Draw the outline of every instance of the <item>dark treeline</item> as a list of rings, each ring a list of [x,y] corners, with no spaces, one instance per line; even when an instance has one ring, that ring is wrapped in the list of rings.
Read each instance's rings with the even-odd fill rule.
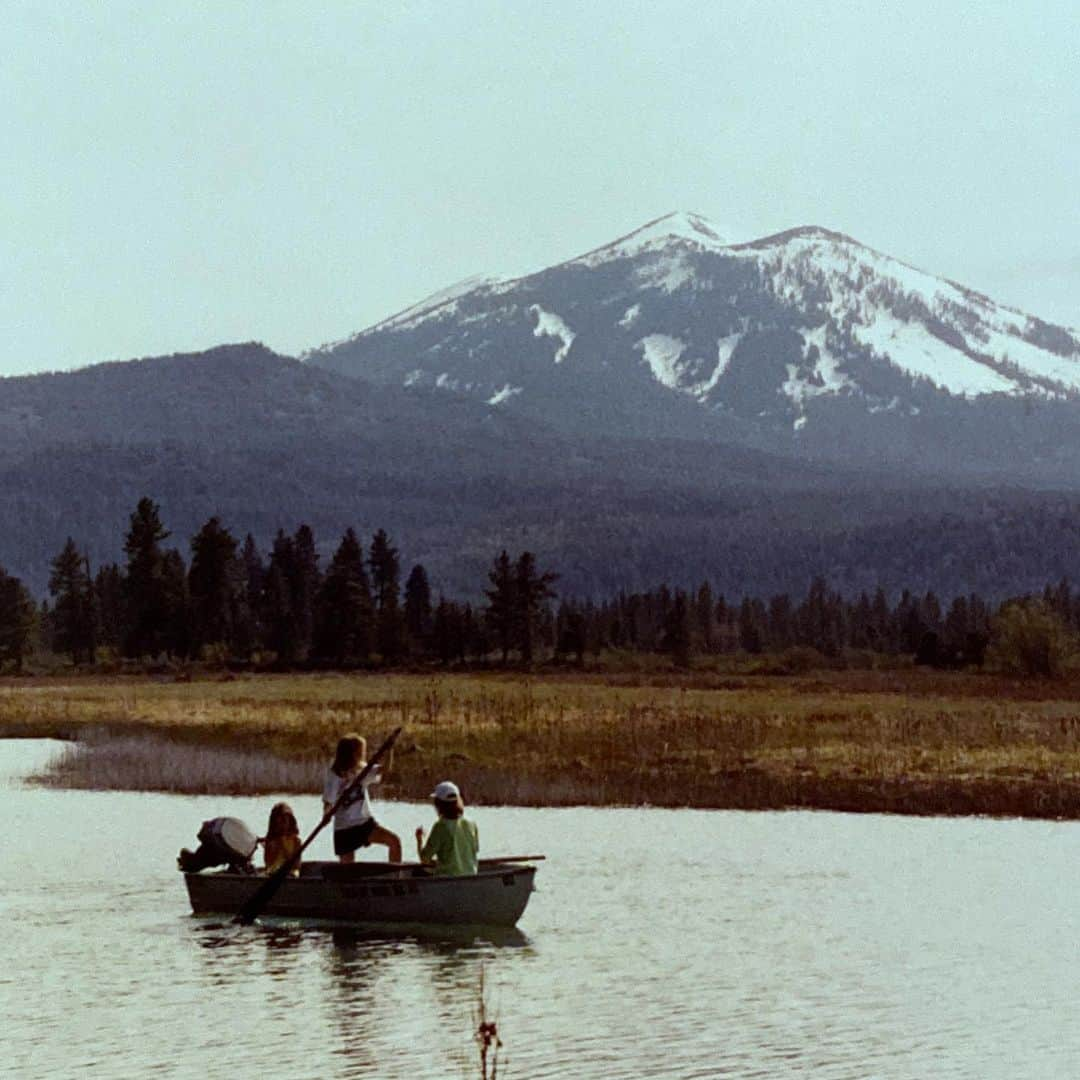
[[[378,529],[365,545],[351,527],[344,533],[325,568],[321,568],[313,531],[303,523],[291,535],[279,529],[268,552],[261,552],[251,534],[240,540],[212,516],[191,540],[188,560],[172,546],[155,502],[143,497],[132,514],[124,543],[125,562],[93,567],[71,537],[51,563],[50,600],[38,607],[20,581],[0,570],[0,666],[18,670],[36,646],[69,657],[76,665],[110,657],[137,660],[164,658],[262,666],[346,668],[413,663],[533,663],[540,658],[583,664],[587,655],[611,651],[666,654],[680,667],[696,655],[790,653],[808,649],[828,659],[858,653],[913,655],[917,662],[945,667],[983,664],[998,609],[976,595],[957,596],[946,605],[930,591],[919,597],[905,591],[892,603],[882,589],[850,599],[816,579],[799,601],[785,593],[766,598],[716,596],[708,582],[691,591],[662,586],[604,601],[555,600],[555,574],[541,569],[530,551],[513,558],[504,550],[493,561],[480,605],[434,595],[425,567],[415,564],[403,580],[399,553],[384,530]],[[1067,631],[1080,630],[1080,598],[1065,581],[1045,589],[1039,605]]]
[[[549,653],[555,620],[549,607],[554,575],[540,570],[529,551],[512,560],[504,550],[493,563],[485,603],[480,609],[434,596],[425,567],[414,564],[403,582],[399,554],[385,531],[379,528],[365,545],[351,527],[345,532],[325,569],[320,568],[314,532],[304,523],[291,535],[280,529],[265,556],[249,533],[241,542],[214,516],[191,538],[189,558],[165,542],[171,538],[152,499],[142,498],[131,516],[124,542],[125,564],[109,563],[94,570],[72,537],[51,562],[48,600],[38,609],[22,582],[0,570],[0,666],[19,670],[37,644],[79,665],[102,658],[200,660],[219,663],[344,668],[423,661],[464,662],[484,660],[490,655],[531,663],[540,652]]]
[[[919,662],[944,666],[982,664],[989,641],[993,609],[977,596],[956,597],[946,610],[932,591],[919,598],[904,590],[896,604],[890,604],[883,590],[851,600],[828,588],[822,579],[814,580],[803,598],[797,602],[784,592],[765,600],[748,596],[731,601],[704,583],[695,591],[672,590],[664,586],[648,592],[619,596],[608,603],[561,606],[556,620],[563,651],[577,653],[605,648],[669,653],[677,664],[686,664],[692,655],[734,653],[759,654],[809,648],[829,659],[851,651],[914,655]]]

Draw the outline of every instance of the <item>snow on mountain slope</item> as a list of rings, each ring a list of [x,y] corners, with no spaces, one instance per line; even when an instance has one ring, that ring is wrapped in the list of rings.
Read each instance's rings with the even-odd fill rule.
[[[888,362],[951,393],[967,396],[1042,388],[1050,393],[1080,391],[1080,340],[1064,331],[1056,348],[1031,340],[1047,327],[1038,320],[994,303],[987,297],[911,267],[841,235],[814,228],[798,230],[733,248],[732,254],[755,262],[769,280],[774,294],[795,306],[805,303],[807,283],[828,290],[826,309],[833,323],[850,325],[852,336]]]
[[[681,432],[695,414],[708,424],[738,422],[796,437],[834,439],[839,405],[847,423],[869,417],[915,417],[976,402],[1075,402],[1080,409],[1080,334],[995,303],[984,295],[924,272],[834,232],[810,226],[739,244],[699,215],[679,212],[656,220],[607,245],[517,280],[464,282],[341,342],[309,353],[308,361],[376,381],[474,395],[496,408],[530,411],[541,417],[580,416],[583,428],[631,426],[647,417],[657,431]]]
[[[536,338],[553,337],[561,343],[554,353],[554,361],[557,365],[564,360],[572,345],[576,335],[559,316],[546,311],[537,304],[533,304],[528,310],[537,320],[533,333]]]

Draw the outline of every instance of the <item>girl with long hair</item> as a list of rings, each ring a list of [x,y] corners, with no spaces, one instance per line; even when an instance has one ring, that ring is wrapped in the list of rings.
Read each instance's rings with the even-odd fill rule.
[[[338,807],[334,817],[334,850],[341,863],[354,863],[356,850],[374,844],[387,846],[389,861],[397,863],[402,861],[401,843],[398,836],[378,823],[374,817],[368,789],[382,780],[381,768],[377,765],[367,776],[349,801]],[[366,764],[366,739],[351,732],[339,740],[334,760],[328,771],[323,793],[324,815],[336,803],[339,796],[353,781]],[[391,758],[392,752],[387,757],[387,769]]]

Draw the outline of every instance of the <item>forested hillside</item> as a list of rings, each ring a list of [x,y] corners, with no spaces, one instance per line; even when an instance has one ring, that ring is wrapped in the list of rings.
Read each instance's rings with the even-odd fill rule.
[[[923,476],[803,462],[713,440],[559,433],[542,423],[471,399],[430,389],[378,386],[313,368],[251,344],[202,353],[95,367],[73,373],[0,380],[0,565],[44,596],[50,561],[72,535],[96,565],[121,558],[121,541],[132,507],[147,494],[159,503],[165,526],[182,553],[209,515],[217,515],[238,537],[250,532],[265,551],[279,528],[311,527],[324,566],[345,529],[387,528],[407,561],[425,564],[435,590],[463,598],[478,592],[494,551],[528,549],[559,573],[562,593],[582,597],[708,580],[729,596],[799,593],[818,575],[846,594],[873,588],[934,590],[943,597],[974,591],[990,598],[1036,589],[1064,577],[1080,578],[1080,496],[1002,487],[933,483]]]

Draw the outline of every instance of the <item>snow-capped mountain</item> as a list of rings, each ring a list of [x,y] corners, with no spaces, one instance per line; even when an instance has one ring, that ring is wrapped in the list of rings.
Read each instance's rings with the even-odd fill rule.
[[[680,435],[709,431],[721,437],[827,456],[859,454],[921,462],[927,454],[977,451],[982,438],[995,440],[986,460],[1018,449],[1041,460],[1056,453],[1050,433],[1080,414],[1080,334],[995,303],[985,296],[907,265],[835,232],[811,226],[739,244],[697,214],[679,213],[655,220],[615,242],[514,281],[473,280],[430,298],[342,342],[313,351],[307,361],[377,382],[435,389],[482,399],[494,408],[525,412],[581,430]],[[957,430],[972,425],[983,429],[972,449],[956,447]],[[1033,410],[1039,414],[1031,446],[1024,444]]]

